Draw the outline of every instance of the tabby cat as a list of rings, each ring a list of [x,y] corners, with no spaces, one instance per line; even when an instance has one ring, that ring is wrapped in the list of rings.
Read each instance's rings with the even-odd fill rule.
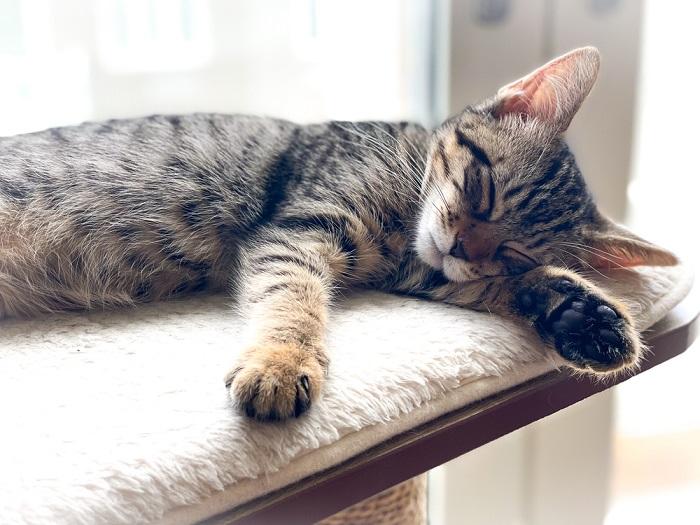
[[[640,339],[625,308],[576,272],[585,269],[675,264],[677,258],[608,220],[597,210],[562,134],[594,84],[600,62],[596,48],[573,50],[499,90],[493,98],[468,108],[432,131],[412,123],[338,122],[304,125],[269,118],[216,114],[164,116],[90,123],[0,139],[0,316],[23,316],[68,309],[90,309],[152,301],[199,290],[232,289],[249,330],[245,349],[225,380],[234,404],[259,421],[302,415],[319,396],[329,364],[324,341],[333,296],[343,288],[373,288],[512,316],[530,325],[577,370],[604,374],[636,366],[640,358]]]

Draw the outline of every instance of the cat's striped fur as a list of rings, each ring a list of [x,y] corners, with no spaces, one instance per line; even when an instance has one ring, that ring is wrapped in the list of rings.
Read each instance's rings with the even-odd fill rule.
[[[82,309],[149,301],[203,289],[234,289],[239,309],[249,320],[248,348],[226,379],[234,400],[250,415],[263,420],[302,414],[319,393],[328,364],[324,341],[329,306],[339,288],[362,287],[398,292],[514,316],[534,325],[548,344],[552,344],[578,369],[605,372],[636,364],[639,353],[639,339],[624,308],[572,270],[595,266],[674,263],[673,256],[632,236],[599,215],[561,133],[591,87],[597,71],[597,51],[577,50],[535,72],[538,83],[525,106],[531,76],[519,81],[517,99],[503,89],[495,99],[469,109],[432,132],[412,123],[336,122],[303,126],[275,119],[211,114],[164,116],[93,123],[0,139],[0,316],[31,315],[63,309]],[[542,79],[551,78],[550,89],[566,89],[567,96],[541,102]]]

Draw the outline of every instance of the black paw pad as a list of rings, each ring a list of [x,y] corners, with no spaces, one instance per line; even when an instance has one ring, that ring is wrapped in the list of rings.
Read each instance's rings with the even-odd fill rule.
[[[555,279],[550,283],[550,287],[555,291],[567,295],[575,292],[579,290],[579,285],[571,280],[564,277],[559,278]]]
[[[586,297],[575,297],[564,303],[548,317],[546,329],[554,339],[555,346],[563,357],[573,362],[583,364],[590,363],[613,366],[622,362],[631,350],[631,345],[625,334],[626,322],[622,316],[600,298],[591,295]]]

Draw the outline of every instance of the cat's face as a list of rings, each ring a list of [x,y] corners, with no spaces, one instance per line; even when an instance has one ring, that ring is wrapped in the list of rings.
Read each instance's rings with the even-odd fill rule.
[[[670,254],[632,235],[605,218],[597,211],[573,156],[561,136],[593,85],[598,71],[598,52],[592,48],[583,48],[558,58],[527,76],[501,89],[495,97],[447,121],[433,133],[422,188],[423,202],[416,240],[417,253],[425,262],[442,271],[449,280],[461,282],[489,277],[519,274],[539,265],[598,268],[644,264],[675,264],[675,258]]]
[[[559,137],[545,133],[540,126],[495,118],[487,111],[466,111],[458,118],[445,123],[434,135],[423,189],[425,202],[420,221],[417,245],[422,258],[434,267],[441,269],[451,281],[465,281],[493,276],[518,274],[540,264],[554,264],[571,249],[568,241],[582,242],[580,233],[584,226],[592,222],[596,216],[595,209],[573,157]]]

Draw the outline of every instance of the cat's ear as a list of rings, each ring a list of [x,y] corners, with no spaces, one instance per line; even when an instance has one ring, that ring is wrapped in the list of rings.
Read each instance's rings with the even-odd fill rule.
[[[593,47],[583,47],[574,50],[549,62],[524,77],[503,87],[498,91],[492,111],[498,117],[514,114],[538,119],[551,125],[559,132],[564,132],[595,83],[599,69],[600,57],[598,50]]]
[[[586,240],[586,248],[583,249],[587,263],[596,268],[603,269],[609,269],[638,266],[670,266],[678,264],[678,259],[674,254],[637,236],[621,226],[608,221],[602,230],[590,234]]]

